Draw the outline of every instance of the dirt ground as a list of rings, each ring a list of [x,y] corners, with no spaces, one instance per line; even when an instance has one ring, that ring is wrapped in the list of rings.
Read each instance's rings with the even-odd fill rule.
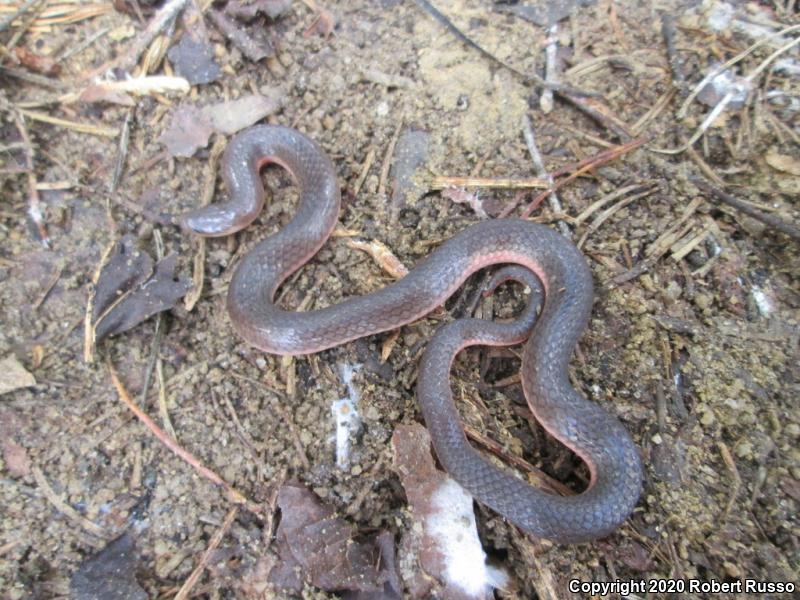
[[[62,598],[80,565],[127,529],[138,548],[137,580],[150,597],[173,597],[198,563],[233,506],[227,494],[157,440],[121,401],[108,364],[136,401],[148,381],[144,410],[163,427],[167,416],[179,444],[266,512],[260,516],[240,508],[191,594],[207,597],[337,598],[309,584],[297,595],[265,589],[257,568],[276,551],[270,543],[275,491],[285,481],[299,481],[366,535],[387,529],[398,541],[412,523],[403,488],[392,466],[391,436],[396,426],[421,421],[413,390],[420,353],[439,323],[469,312],[506,317],[522,306],[512,286],[475,303],[482,279],[476,275],[444,309],[391,335],[374,336],[292,362],[251,349],[232,332],[223,301],[232,269],[245,250],[291,218],[297,189],[280,169],[266,169],[263,180],[275,195],[256,225],[237,235],[207,241],[203,293],[190,311],[183,303],[155,318],[99,343],[93,363],[84,361],[84,318],[95,272],[111,245],[130,232],[151,256],[162,238],[165,254],[177,253],[179,275],[190,278],[199,243],[171,219],[201,202],[212,143],[189,158],[172,158],[160,140],[178,106],[202,107],[254,93],[278,94],[282,106],[265,120],[297,127],[322,145],[336,165],[344,196],[340,226],[367,241],[380,240],[408,267],[479,217],[471,206],[430,190],[430,176],[529,178],[538,176],[522,132],[527,114],[547,171],[574,173],[576,163],[643,137],[644,144],[592,168],[559,189],[560,212],[546,200],[530,216],[539,223],[566,224],[591,266],[597,290],[592,318],[571,364],[573,385],[623,421],[640,448],[645,466],[644,491],[635,513],[619,531],[600,542],[566,547],[532,539],[487,509],[476,505],[479,532],[489,559],[512,577],[498,598],[570,597],[569,582],[655,579],[797,581],[800,564],[800,410],[799,240],[728,205],[694,183],[693,176],[787,223],[800,223],[800,126],[796,70],[765,69],[753,76],[748,100],[727,108],[689,149],[670,154],[689,140],[720,98],[693,100],[682,117],[680,107],[707,72],[768,34],[798,22],[798,14],[783,4],[601,1],[575,9],[556,32],[562,82],[595,95],[571,101],[557,93],[550,112],[541,109],[542,88],[460,41],[415,2],[357,0],[328,6],[337,24],[329,37],[312,30],[315,12],[300,1],[272,22],[259,17],[243,30],[265,32],[277,51],[256,64],[207,22],[220,75],[215,83],[193,85],[188,94],[161,92],[137,97],[120,185],[109,191],[120,148],[119,134],[106,136],[40,120],[40,114],[119,131],[131,110],[106,102],[58,101],[59,96],[85,88],[87,72],[124,54],[154,14],[141,2],[142,20],[100,2],[96,15],[47,25],[23,19],[0,33],[4,45],[26,27],[16,46],[59,63],[59,75],[46,76],[6,54],[0,71],[2,200],[0,207],[0,357],[32,374],[36,383],[0,395],[0,598]],[[473,349],[461,355],[451,375],[464,422],[502,449],[579,491],[588,475],[579,460],[526,420],[515,351]],[[281,291],[284,305],[310,310],[382,287],[392,279],[343,235],[333,238]],[[470,38],[521,73],[543,73],[547,29],[475,0],[440,0],[436,6]],[[336,468],[330,403],[348,395],[341,367],[359,365],[352,382],[363,424],[347,469]],[[539,190],[472,188],[455,196],[471,196],[492,218],[507,208],[518,217]],[[745,78],[797,31],[737,61],[733,72]],[[49,249],[29,215],[32,185],[37,185]],[[401,167],[408,153],[421,164],[411,181]],[[796,45],[776,58],[799,66]],[[20,133],[20,108],[36,113],[23,119],[31,145]],[[167,46],[178,41],[186,24],[179,18]],[[25,148],[33,150],[33,184],[26,169]],[[718,14],[734,15],[726,26],[713,29]],[[171,65],[158,61],[153,73],[172,74]],[[58,89],[19,71],[61,82]],[[22,4],[6,2],[0,21]]]

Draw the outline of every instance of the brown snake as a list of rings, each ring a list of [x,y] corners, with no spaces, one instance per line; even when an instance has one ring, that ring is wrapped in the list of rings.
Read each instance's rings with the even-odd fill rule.
[[[569,357],[588,321],[593,299],[592,276],[581,254],[569,241],[545,226],[516,219],[495,219],[470,226],[440,246],[402,279],[377,291],[322,309],[305,312],[284,311],[273,303],[279,285],[318,251],[336,225],[341,195],[332,162],[315,143],[296,130],[278,126],[256,126],[237,135],[230,143],[221,162],[230,200],[186,213],[183,225],[201,236],[223,236],[243,229],[257,217],[265,201],[259,170],[266,163],[278,163],[292,175],[301,190],[297,214],[284,228],[260,242],[241,260],[230,282],[227,305],[233,327],[248,343],[270,353],[296,355],[316,352],[368,335],[391,330],[418,319],[440,305],[474,272],[489,265],[512,263],[533,271],[544,288],[545,300],[537,319],[533,300],[521,317],[511,324],[464,318],[447,324],[433,339],[421,361],[418,386],[419,402],[437,454],[445,470],[478,500],[529,532],[559,542],[581,542],[605,536],[619,526],[635,507],[641,491],[642,467],[637,449],[622,423],[595,404],[586,400],[571,387],[567,373]],[[448,373],[454,356],[461,348],[474,344],[509,345],[526,339],[521,368],[522,387],[532,412],[546,430],[588,463],[592,481],[581,495],[562,497],[534,487],[491,463],[467,443],[451,394]],[[501,274],[536,288],[538,281],[519,268]],[[527,335],[536,320],[533,335]]]

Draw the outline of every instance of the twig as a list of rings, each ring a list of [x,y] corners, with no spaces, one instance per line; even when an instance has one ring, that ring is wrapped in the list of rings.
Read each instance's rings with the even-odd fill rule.
[[[19,108],[18,110],[24,115],[30,119],[68,128],[83,133],[106,137],[116,137],[119,133],[117,129],[71,121],[51,116],[45,113]]]
[[[43,304],[56,284],[59,280],[63,272],[63,264],[56,267],[55,271],[37,300],[30,306],[35,312]]]
[[[175,596],[173,600],[186,600],[191,592],[193,588],[202,575],[214,552],[230,529],[238,513],[239,507],[234,505],[229,511],[220,527],[215,533],[209,542],[208,546],[201,557],[197,565]]]
[[[553,191],[547,195],[550,205],[554,212],[559,213],[563,213],[563,209],[554,188],[554,180],[545,167],[543,160],[535,140],[533,129],[527,114],[523,114],[522,123],[523,135],[532,160],[537,176],[547,181],[548,187]],[[558,220],[557,226],[564,237],[571,239],[571,232],[565,222]]]
[[[30,7],[26,7],[26,12],[30,11],[31,13],[23,22],[19,28],[5,46],[4,51],[9,52],[15,48],[17,44],[37,17],[46,4],[45,0],[34,0]]]
[[[271,44],[265,41],[260,43],[254,39],[238,24],[230,18],[221,10],[208,10],[208,17],[219,31],[227,38],[251,61],[256,63],[268,57],[274,56],[275,51]]]
[[[122,128],[118,148],[118,153],[110,187],[111,193],[115,192],[119,184],[125,167],[125,163],[128,153],[128,149],[130,137],[130,125],[135,112],[135,106],[128,109]]]
[[[131,71],[149,45],[177,16],[186,5],[189,0],[169,0],[154,16],[149,24],[139,35],[128,50],[119,57],[89,72],[83,79],[90,79],[116,67],[126,71]]]
[[[615,116],[609,113],[607,107],[598,101],[591,98],[586,98],[563,91],[557,90],[559,96],[600,124],[617,135],[623,140],[630,139],[633,135],[629,127]]]
[[[120,380],[109,358],[107,365],[113,383],[121,400],[150,431],[160,441],[171,451],[210,481],[224,489],[229,500],[235,504],[243,506],[251,512],[262,517],[264,512],[261,506],[247,499],[244,495],[222,479],[219,475],[203,464],[199,459],[182,447],[153,421],[132,399]]]
[[[388,178],[391,165],[391,161],[403,124],[403,118],[399,119],[394,133],[391,139],[384,158],[379,181],[378,192],[379,197],[385,196],[386,192],[386,185]]]
[[[622,188],[618,189],[613,192],[602,197],[594,202],[575,218],[575,223],[579,225],[585,221],[595,212],[607,204],[631,192],[636,191],[644,187],[642,184],[633,184]]]
[[[726,507],[721,516],[723,523],[728,517],[741,488],[742,481],[734,460],[732,455],[726,444],[720,440],[719,447],[723,460],[730,471],[733,478],[733,484],[730,488],[730,495]]]
[[[479,444],[508,463],[512,464],[530,474],[537,484],[553,492],[566,496],[575,495],[575,492],[562,483],[552,478],[523,459],[504,450],[501,444],[487,437],[466,424],[464,430],[466,436]]]
[[[578,248],[581,248],[589,236],[594,232],[606,221],[614,214],[638,199],[648,196],[658,189],[656,186],[623,199],[618,202],[599,214],[587,229],[577,244]]]
[[[672,100],[677,93],[677,89],[671,88],[665,92],[647,112],[629,128],[634,135],[639,135],[645,130],[646,126],[662,112]]]
[[[46,477],[38,466],[34,465],[30,470],[36,482],[42,493],[59,512],[88,532],[104,540],[109,539],[109,533],[104,529],[82,515],[53,490]]]
[[[29,10],[35,5],[42,1],[40,0],[28,0],[20,6],[18,10],[8,17],[1,22],[0,23],[0,32],[1,32],[8,28],[14,20],[25,14]]]
[[[196,249],[193,259],[192,289],[187,294],[184,300],[184,306],[187,311],[191,311],[201,297],[204,284],[206,240],[201,236],[195,236]],[[212,146],[206,168],[199,208],[209,204],[214,195],[217,169],[220,157],[226,145],[224,136],[217,136]]]
[[[357,197],[368,175],[370,169],[376,157],[376,151],[374,146],[371,146],[368,151],[363,164],[361,172],[353,188],[353,195]]]
[[[557,60],[558,38],[558,24],[554,22],[549,29],[545,50],[545,82],[549,84],[557,84],[558,80],[558,64]],[[553,89],[548,87],[542,91],[540,99],[540,107],[543,113],[547,114],[551,112],[553,108]]]
[[[750,205],[734,197],[720,189],[715,187],[696,176],[690,176],[689,179],[692,183],[705,192],[712,195],[719,200],[728,205],[778,231],[782,232],[796,241],[800,241],[800,229],[794,225],[786,222],[779,218],[772,215],[766,214]]]
[[[102,37],[106,35],[111,31],[111,27],[106,27],[95,32],[84,40],[84,41],[66,50],[58,59],[59,62],[62,62],[81,52],[89,47]]]
[[[548,82],[535,74],[526,74],[498,58],[475,42],[454,25],[452,21],[426,0],[413,0],[416,4],[461,41],[487,58],[520,78],[526,83],[531,83],[543,88],[571,94],[578,96],[585,96],[594,95],[564,85],[556,82]]]
[[[732,86],[729,90],[709,113],[686,143],[677,148],[671,149],[651,149],[655,152],[672,155],[681,153],[696,142],[708,129],[727,106],[739,92],[739,86]],[[772,53],[744,78],[742,85],[749,87],[755,78],[759,76],[766,68],[766,67],[780,55],[800,43],[800,35],[798,37],[780,47]]]
[[[685,76],[676,51],[675,38],[676,31],[674,15],[662,14],[661,19],[661,32],[665,42],[668,60],[673,78],[673,85],[681,89],[685,83]]]
[[[4,75],[25,81],[42,87],[59,91],[62,91],[68,88],[63,83],[58,80],[42,76],[19,69],[15,69],[8,66],[0,66],[0,75]],[[51,103],[59,102],[57,98],[54,98]]]
[[[50,248],[50,242],[46,227],[41,210],[40,199],[34,168],[35,157],[32,143],[24,122],[23,111],[9,107],[11,113],[24,144],[24,153],[27,165],[28,197],[28,208],[27,213],[36,228],[40,241],[45,248]]]
[[[648,142],[650,138],[644,136],[632,140],[626,143],[601,152],[594,156],[583,160],[574,165],[557,170],[550,175],[554,178],[571,171],[571,174],[562,180],[558,181],[552,189],[546,190],[535,197],[522,213],[522,217],[528,217],[536,207],[548,194],[561,188],[568,183],[584,174],[601,166],[632,151]]]
[[[492,178],[470,177],[448,176],[437,176],[431,178],[427,183],[427,187],[431,190],[440,190],[453,187],[462,188],[514,189],[546,189],[550,187],[546,180],[538,178]]]

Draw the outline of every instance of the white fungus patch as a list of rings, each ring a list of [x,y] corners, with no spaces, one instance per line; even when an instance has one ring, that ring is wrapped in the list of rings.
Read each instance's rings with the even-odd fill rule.
[[[448,478],[438,488],[431,499],[433,510],[426,518],[426,533],[435,540],[443,557],[444,567],[443,575],[447,584],[457,587],[470,597],[482,598],[490,588],[501,588],[507,585],[508,577],[505,572],[487,565],[486,558],[477,533],[472,497],[452,479]]]
[[[349,466],[351,439],[359,430],[361,426],[361,420],[357,407],[360,396],[352,381],[354,373],[360,368],[360,364],[354,365],[340,365],[340,373],[348,391],[348,397],[333,401],[331,411],[335,424],[335,434],[336,464],[338,468],[345,469]]]

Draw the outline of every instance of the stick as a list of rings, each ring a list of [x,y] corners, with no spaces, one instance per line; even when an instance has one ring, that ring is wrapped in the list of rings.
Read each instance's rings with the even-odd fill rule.
[[[554,188],[554,182],[553,178],[547,171],[535,140],[533,129],[527,114],[524,114],[522,126],[523,130],[523,135],[534,165],[537,176],[546,180],[549,188],[554,190],[547,195],[551,207],[555,213],[563,213],[563,209]],[[567,225],[560,220],[556,222],[559,230],[564,237],[571,238],[571,233]]]
[[[501,60],[475,42],[454,25],[451,21],[427,0],[414,0],[415,3],[455,36],[469,47],[477,51],[488,59],[522,79],[526,83],[532,83],[539,87],[579,96],[588,96],[593,95],[556,82],[549,82],[544,80],[536,74],[526,74]]]
[[[583,174],[596,168],[632,151],[648,142],[650,137],[639,137],[619,146],[613,148],[599,153],[572,166],[552,172],[551,176],[555,178],[568,172],[572,169],[575,169],[569,176],[564,179],[557,182],[552,190],[547,190],[539,194],[526,208],[521,215],[527,218],[540,202],[552,191],[557,190]]]
[[[0,23],[0,32],[1,32],[8,28],[14,20],[26,13],[29,10],[36,4],[37,4],[42,0],[28,0],[21,5],[19,9]]]
[[[84,78],[88,80],[99,75],[112,68],[116,67],[126,71],[132,70],[141,56],[150,44],[177,16],[189,0],[168,0],[156,14],[146,28],[141,32],[127,52],[118,58],[91,71]]]
[[[176,594],[173,600],[187,600],[192,589],[202,575],[214,552],[230,529],[238,513],[239,507],[235,506],[230,509],[222,524],[211,539],[198,564]]]
[[[34,153],[33,146],[22,116],[22,111],[11,108],[10,110],[16,125],[24,144],[24,153],[27,165],[28,197],[28,209],[27,214],[36,227],[41,242],[44,247],[50,249],[50,242],[41,210],[40,204],[40,200],[34,168]]]
[[[203,476],[224,489],[229,500],[235,504],[243,506],[251,512],[259,516],[264,516],[262,507],[247,499],[244,495],[222,479],[219,475],[203,464],[199,459],[182,447],[153,421],[132,399],[119,379],[114,367],[109,358],[107,365],[113,383],[121,400],[150,431],[160,441],[171,451],[195,469]]]
[[[728,205],[776,230],[782,232],[796,241],[800,241],[800,229],[794,225],[786,222],[779,218],[772,215],[768,215],[746,203],[715,187],[696,176],[690,176],[689,179],[692,183],[705,192],[712,195],[719,200]]]

